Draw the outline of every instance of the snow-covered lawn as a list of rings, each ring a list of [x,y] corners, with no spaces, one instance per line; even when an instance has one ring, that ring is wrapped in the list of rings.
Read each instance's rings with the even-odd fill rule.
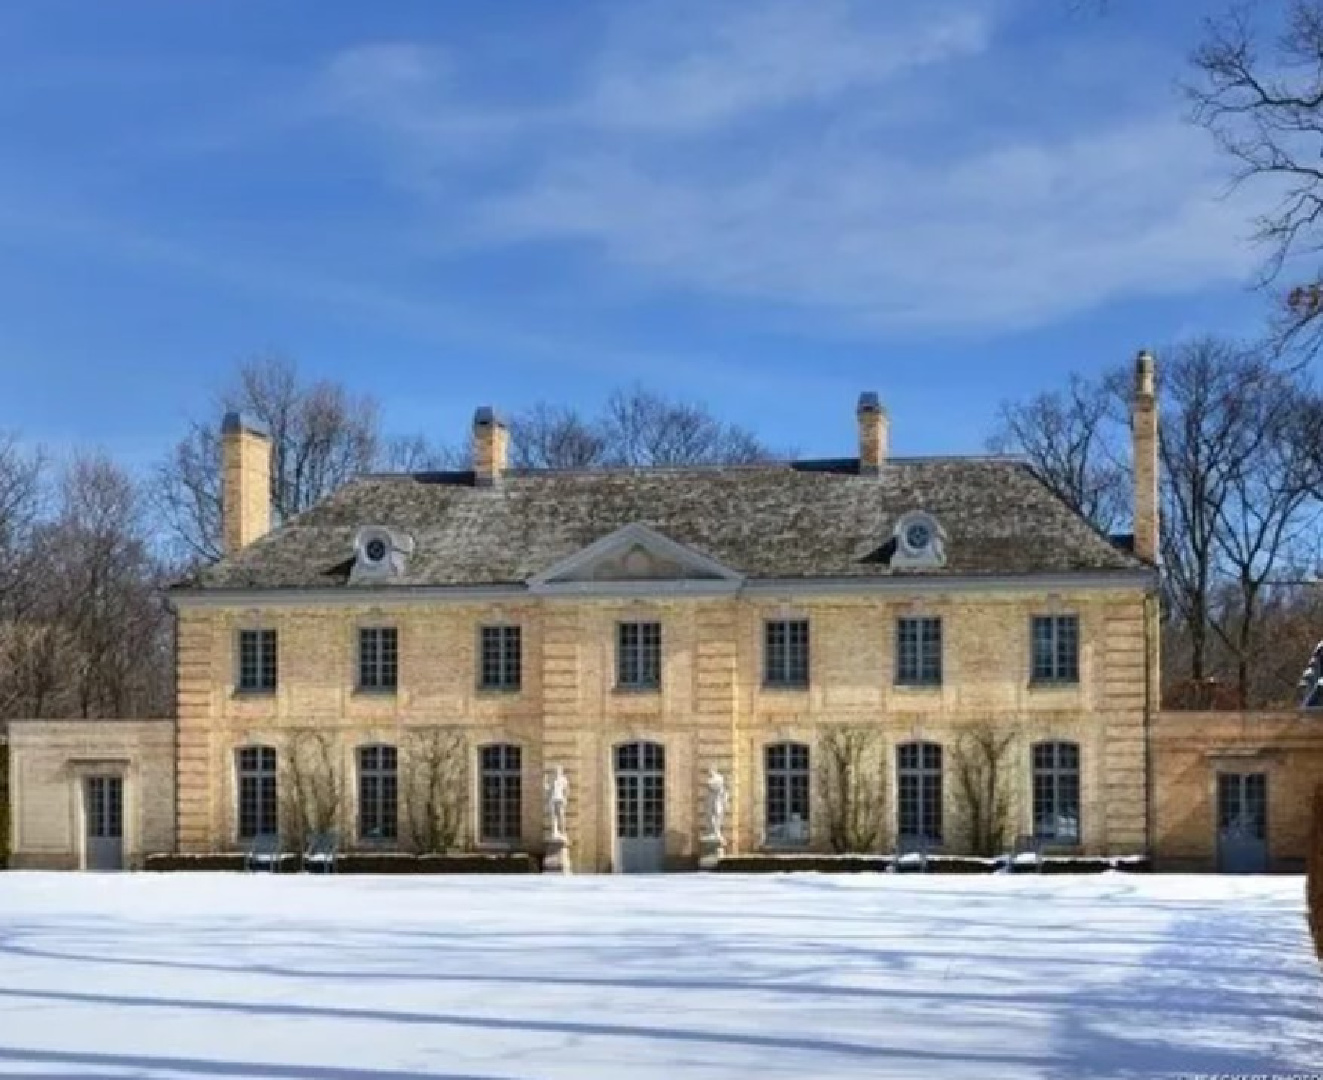
[[[1323,1072],[1323,983],[1306,943],[1300,878],[788,876],[328,878],[215,875],[60,875],[0,873],[0,1076],[266,1077],[302,1080],[428,1076],[494,1078],[758,1077],[1061,1078]]]

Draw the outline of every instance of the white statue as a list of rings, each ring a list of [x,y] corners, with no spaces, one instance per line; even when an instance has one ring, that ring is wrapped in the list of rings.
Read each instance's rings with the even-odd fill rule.
[[[706,835],[718,845],[724,845],[723,827],[729,801],[725,778],[715,767],[711,767],[708,772],[707,783],[707,826]]]
[[[569,792],[569,783],[563,767],[558,765],[548,772],[544,780],[544,788],[546,796],[546,813],[553,839],[566,839],[566,808]]]

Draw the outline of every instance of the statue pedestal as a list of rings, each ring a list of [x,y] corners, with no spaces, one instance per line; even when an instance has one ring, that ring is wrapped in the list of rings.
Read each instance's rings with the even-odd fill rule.
[[[543,873],[562,874],[571,874],[572,871],[568,841],[564,836],[554,836],[547,838],[542,866]]]
[[[699,866],[701,870],[714,870],[725,855],[724,839],[719,836],[709,834],[701,837]]]

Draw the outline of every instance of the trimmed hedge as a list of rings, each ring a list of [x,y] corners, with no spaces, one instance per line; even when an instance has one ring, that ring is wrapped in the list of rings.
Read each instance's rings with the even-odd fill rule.
[[[0,869],[6,868],[8,860],[10,833],[10,817],[11,813],[8,764],[9,756],[9,746],[0,742]]]
[[[540,865],[536,857],[526,853],[425,855],[391,852],[348,852],[337,859],[337,872],[345,874],[524,874],[540,872]],[[192,855],[160,854],[146,856],[142,869],[151,872],[242,872],[245,857],[238,853]],[[281,873],[297,872],[301,866],[299,856],[285,853],[281,860]]]
[[[840,856],[805,854],[753,854],[720,858],[715,868],[717,872],[749,873],[808,872],[843,873],[882,872],[890,868],[891,858],[883,856]]]
[[[1323,962],[1323,784],[1319,784],[1314,793],[1312,823],[1307,871],[1307,898],[1308,920],[1318,958]]]
[[[1148,873],[1152,871],[1151,860],[1146,857],[1131,856],[1119,858],[1089,857],[1049,857],[1044,860],[1041,872],[1045,874],[1095,874],[1113,870],[1125,873]]]
[[[891,871],[894,861],[892,856],[837,855],[808,853],[790,854],[763,854],[728,856],[717,862],[716,871],[730,873],[878,873]],[[1116,858],[1094,857],[1049,857],[1043,859],[1041,872],[1045,874],[1091,874],[1114,870],[1131,873],[1149,872],[1152,866],[1147,858],[1138,856]],[[990,858],[934,855],[928,858],[925,871],[930,874],[989,874],[1005,868],[1005,858]],[[916,873],[917,869],[896,869],[897,873]],[[1018,869],[1016,873],[1034,873],[1036,870]]]

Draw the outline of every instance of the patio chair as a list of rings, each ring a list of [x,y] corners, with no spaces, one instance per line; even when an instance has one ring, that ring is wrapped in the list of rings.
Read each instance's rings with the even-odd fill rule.
[[[924,873],[928,871],[929,840],[926,836],[901,834],[897,839],[895,859],[893,863],[893,871],[898,872]]]
[[[335,873],[337,869],[338,853],[338,835],[333,831],[311,833],[302,855],[302,871],[313,873]]]
[[[1017,837],[1013,849],[1006,858],[1007,867],[1011,873],[1042,872],[1043,863],[1042,840],[1036,836],[1029,834],[1023,834]]]
[[[251,873],[261,871],[276,873],[280,871],[282,856],[280,836],[273,834],[263,834],[253,838],[244,856],[244,871]]]

